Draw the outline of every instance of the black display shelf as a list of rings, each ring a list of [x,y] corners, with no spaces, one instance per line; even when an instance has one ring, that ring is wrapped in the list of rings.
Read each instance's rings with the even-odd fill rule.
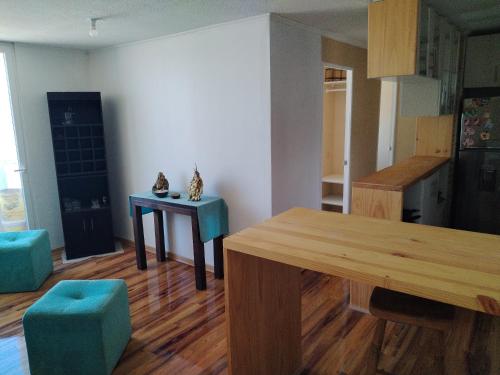
[[[115,251],[107,174],[107,168],[104,133],[104,127],[102,119],[101,97],[99,92],[49,92],[47,94],[55,163],[65,242],[66,258],[71,259]],[[99,208],[90,208],[94,205]]]
[[[73,215],[77,214],[88,213],[104,211],[108,211],[111,209],[110,206],[103,206],[105,207],[93,208],[89,207],[85,207],[75,210],[63,211],[62,213],[63,217],[65,215]]]

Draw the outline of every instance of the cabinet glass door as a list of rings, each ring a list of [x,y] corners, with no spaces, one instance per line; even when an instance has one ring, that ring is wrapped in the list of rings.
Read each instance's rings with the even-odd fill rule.
[[[428,37],[427,60],[427,76],[433,78],[437,78],[438,74],[439,64],[439,54],[440,32],[440,16],[431,8],[429,8],[428,27]]]
[[[419,41],[418,56],[418,74],[423,76],[427,76],[427,54],[429,43],[429,29],[428,25],[429,21],[429,7],[422,1],[420,4],[419,34],[418,41]]]
[[[460,46],[460,42],[461,36],[459,31],[453,28],[450,35],[451,40],[450,67],[449,92],[449,97],[450,113],[454,113],[457,103],[457,94],[458,78],[459,62]]]

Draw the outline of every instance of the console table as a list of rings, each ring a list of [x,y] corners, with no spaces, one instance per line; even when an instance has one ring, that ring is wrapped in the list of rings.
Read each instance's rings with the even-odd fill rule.
[[[199,290],[206,290],[206,285],[204,243],[213,240],[214,252],[214,276],[219,279],[223,279],[223,257],[222,240],[224,235],[228,233],[228,219],[227,206],[222,198],[203,196],[201,201],[188,201],[186,194],[181,194],[181,198],[175,199],[170,197],[158,198],[150,192],[133,194],[129,196],[130,209],[133,220],[137,265],[138,269],[143,270],[147,268],[142,215],[153,212],[154,218],[156,245],[156,259],[160,262],[166,261],[165,246],[165,239],[163,219],[163,211],[191,216],[196,287]]]
[[[451,304],[472,310],[500,316],[500,236],[447,229],[301,208],[295,208],[224,239],[226,311],[229,375],[293,375],[301,366],[301,269],[307,269]]]

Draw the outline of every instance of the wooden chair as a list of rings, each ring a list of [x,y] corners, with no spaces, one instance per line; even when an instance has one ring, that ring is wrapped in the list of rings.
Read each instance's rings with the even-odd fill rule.
[[[387,321],[411,325],[434,330],[439,331],[439,344],[441,351],[436,355],[436,359],[439,364],[441,374],[445,374],[444,354],[446,349],[446,337],[452,326],[456,309],[451,305],[413,296],[407,294],[376,287],[373,291],[370,302],[369,310],[371,314],[378,318],[378,320],[371,346],[365,374],[368,375],[376,375],[378,363],[383,343],[385,330]]]

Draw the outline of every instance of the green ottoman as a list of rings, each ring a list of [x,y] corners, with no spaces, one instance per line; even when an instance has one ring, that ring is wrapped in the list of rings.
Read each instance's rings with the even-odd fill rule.
[[[0,233],[0,293],[6,293],[30,291],[38,289],[41,285],[52,272],[53,268],[50,243],[47,230],[31,230],[22,232],[8,232]]]
[[[65,280],[56,285],[27,310],[23,318],[23,323],[31,375],[109,375],[116,365],[131,336],[131,328],[127,288],[124,280]]]

